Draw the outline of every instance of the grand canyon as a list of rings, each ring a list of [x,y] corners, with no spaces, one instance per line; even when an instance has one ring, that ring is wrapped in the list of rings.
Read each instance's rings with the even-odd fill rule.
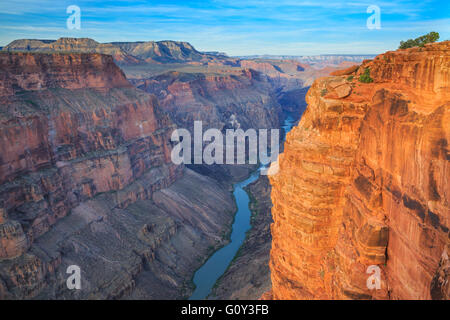
[[[230,56],[221,52],[204,52],[185,41],[121,41],[99,42],[92,38],[62,37],[54,40],[17,39],[0,49],[0,300],[118,300],[204,299],[215,300],[449,300],[450,296],[450,64],[450,41],[433,42],[377,54],[289,55],[262,55]],[[172,156],[175,145],[172,133],[178,129],[194,130],[194,121],[202,121],[204,131],[279,129],[280,154],[268,167],[268,175],[262,175],[263,163],[223,164],[174,163]],[[81,272],[81,288],[69,288],[70,269],[75,265]]]

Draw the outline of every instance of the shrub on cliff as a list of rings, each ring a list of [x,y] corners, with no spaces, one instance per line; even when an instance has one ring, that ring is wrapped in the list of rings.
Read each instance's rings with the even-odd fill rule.
[[[370,76],[370,70],[369,68],[365,68],[364,73],[360,75],[359,80],[360,82],[365,83],[369,83],[373,82],[373,80]]]
[[[422,47],[427,43],[431,43],[436,42],[439,38],[440,37],[439,33],[435,32],[431,32],[427,34],[422,36],[415,39],[409,39],[405,41],[400,41],[400,44],[399,49],[404,49],[419,46],[417,47]]]

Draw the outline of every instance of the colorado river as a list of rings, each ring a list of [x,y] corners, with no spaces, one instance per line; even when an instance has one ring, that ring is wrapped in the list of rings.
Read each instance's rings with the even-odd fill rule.
[[[249,206],[250,199],[244,187],[257,180],[260,174],[261,166],[245,180],[234,184],[234,194],[237,210],[232,228],[230,243],[218,250],[206,261],[204,265],[197,270],[193,278],[196,288],[189,300],[197,300],[204,299],[208,296],[216,282],[226,270],[244,241],[246,236],[246,232],[251,228],[250,220],[251,216],[251,212]],[[287,133],[295,123],[295,120],[289,116],[285,119],[283,127],[285,133]],[[282,137],[284,142],[285,135]]]

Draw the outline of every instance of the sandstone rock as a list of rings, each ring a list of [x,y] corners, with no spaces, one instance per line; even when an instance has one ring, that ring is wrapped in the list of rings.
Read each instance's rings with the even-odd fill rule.
[[[330,73],[330,76],[338,76],[349,75],[354,73],[358,70],[359,66],[358,65],[354,65],[345,69],[339,70],[334,71]]]
[[[106,89],[118,87],[131,87],[131,85],[126,79],[124,73],[115,65],[111,56],[96,54],[48,54],[14,53],[0,52],[0,96],[9,96],[18,92],[29,91],[37,91],[47,89],[61,88],[70,89],[94,88],[99,89]],[[74,72],[68,72],[68,67]]]
[[[358,84],[345,99],[338,99],[330,93],[324,98],[321,93],[326,88],[338,89],[342,82],[334,77],[317,79],[307,94],[308,107],[298,126],[287,135],[284,153],[279,156],[279,173],[271,177],[273,207],[272,246],[270,263],[273,299],[426,299],[447,297],[448,272],[444,249],[448,245],[450,210],[449,158],[448,142],[450,138],[450,94],[449,85],[450,43],[447,41],[420,48],[389,52],[363,64],[358,70],[359,75],[367,66],[375,82],[368,84]],[[372,264],[380,268],[380,290],[367,287],[368,269]]]
[[[38,52],[55,53],[59,52],[64,53],[98,53],[111,55],[118,64],[128,64],[135,65],[142,61],[124,51],[119,47],[112,44],[103,44],[88,38],[60,38],[57,40],[44,40],[26,39],[16,40],[1,49],[8,52]]]
[[[7,52],[18,52],[73,53],[98,53],[111,55],[116,63],[122,66],[131,66],[144,65],[147,63],[191,63],[200,65],[209,64],[213,65],[236,64],[236,59],[227,57],[222,55],[203,53],[198,51],[190,44],[186,42],[176,41],[151,41],[99,43],[91,38],[60,38],[57,40],[46,40],[26,39],[16,40],[1,49]]]
[[[10,259],[19,256],[26,251],[27,247],[27,240],[26,236],[23,231],[22,227],[20,223],[16,221],[11,221],[7,219],[6,211],[2,208],[0,208],[0,261],[4,259]]]
[[[170,158],[170,135],[175,128],[154,97],[132,87],[110,57],[98,54],[1,53],[2,65],[0,87],[4,88],[1,99],[0,132],[0,147],[3,152],[0,161],[0,202],[6,210],[0,212],[0,297],[6,299],[154,299],[184,298],[192,292],[191,277],[211,251],[225,244],[235,209],[228,185],[220,185],[213,180],[173,164]],[[67,290],[66,271],[69,265],[78,265],[82,273],[82,290]]]
[[[170,72],[148,79],[136,82],[137,87],[149,93],[155,94],[158,98],[162,107],[168,112],[179,128],[187,128],[192,133],[194,121],[203,121],[203,129],[210,128],[236,128],[236,126],[232,127],[233,123],[239,123],[240,127],[245,130],[249,128],[278,128],[281,108],[275,99],[270,95],[271,89],[270,84],[257,72],[249,69],[230,73],[226,72],[220,75],[212,74]]]
[[[176,41],[149,41],[145,42],[112,42],[114,46],[118,47],[129,54],[146,62],[169,63],[193,61],[203,61],[205,62],[209,60],[214,61],[215,56],[210,56],[198,51],[190,44],[186,42]]]
[[[348,84],[344,84],[335,88],[335,92],[336,92],[338,98],[344,98],[350,95],[351,91],[352,91],[352,87]]]
[[[350,95],[352,88],[350,84],[348,83],[344,77],[337,77],[335,78],[329,78],[331,79],[326,81],[326,87],[327,97],[332,98],[344,98]]]
[[[450,245],[447,245],[442,254],[440,262],[432,281],[431,286],[431,295],[432,299],[439,300],[450,300],[450,261],[449,257]]]
[[[389,82],[404,85],[405,88],[414,89],[417,94],[426,98],[433,97],[439,101],[444,101],[448,93],[450,86],[450,80],[448,74],[449,63],[448,58],[448,52],[450,45],[450,41],[445,41],[423,47],[416,47],[405,50],[389,51],[383,54],[379,55],[376,59],[363,62],[357,73],[358,76],[364,72],[365,68],[369,68],[371,77],[377,82]]]
[[[2,88],[0,126],[0,147],[3,152],[0,161],[0,200],[7,214],[1,214],[0,235],[0,277],[5,284],[0,291],[9,298],[29,298],[39,295],[43,298],[60,297],[64,288],[65,268],[76,260],[95,277],[101,274],[88,292],[93,294],[103,286],[112,286],[101,293],[106,297],[112,296],[121,297],[132,292],[137,284],[129,275],[138,275],[143,267],[141,257],[121,252],[120,233],[124,230],[100,222],[115,210],[124,210],[134,203],[151,200],[157,191],[168,187],[183,176],[183,167],[174,165],[170,159],[171,146],[169,138],[174,127],[153,96],[132,87],[110,57],[98,54],[0,53]],[[123,255],[125,274],[87,262],[99,260],[89,252],[102,245],[111,245],[111,254]],[[78,235],[82,228],[87,228],[99,242],[91,242],[86,238],[86,250],[69,258],[71,250],[78,251],[77,242],[69,243],[69,234]],[[193,262],[180,273],[179,278],[186,279],[197,265]],[[165,239],[173,233],[173,227],[162,228],[160,239]],[[119,238],[107,239],[101,233],[108,228]],[[206,238],[201,251],[216,243]],[[61,222],[70,212],[72,219],[69,225]],[[138,227],[129,243],[137,243]],[[205,228],[194,231],[200,236],[211,229]],[[170,293],[178,295],[184,285],[180,285]],[[90,210],[86,203],[93,200],[95,209]],[[152,250],[142,251],[144,256],[152,256]],[[126,225],[131,222],[123,219],[119,225]],[[107,204],[100,210],[104,196]],[[219,233],[223,231],[215,226],[211,228]],[[218,192],[230,196],[226,189]],[[140,226],[151,223],[151,219]],[[87,227],[84,221],[91,221]],[[132,245],[127,250],[132,253]]]

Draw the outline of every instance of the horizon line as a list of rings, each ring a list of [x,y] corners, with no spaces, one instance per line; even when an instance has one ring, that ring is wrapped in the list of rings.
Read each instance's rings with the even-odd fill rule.
[[[59,37],[51,39],[47,38],[20,38],[13,40],[8,43],[4,45],[0,43],[1,51],[2,49],[15,41],[24,40],[47,41],[56,41],[60,39],[89,39],[95,41],[100,44],[128,43],[163,42],[177,42],[186,43],[192,46],[198,52],[206,54],[212,52],[225,53],[227,57],[232,58],[248,58],[255,57],[253,58],[274,57],[291,57],[296,58],[301,57],[324,56],[376,56],[382,53],[331,53],[309,54],[267,54],[263,53],[259,54],[253,54],[231,55],[221,50],[207,50],[203,51],[198,49],[188,41],[180,40],[172,40],[168,39],[164,40],[148,40],[126,41],[118,41],[100,42],[90,37]]]

